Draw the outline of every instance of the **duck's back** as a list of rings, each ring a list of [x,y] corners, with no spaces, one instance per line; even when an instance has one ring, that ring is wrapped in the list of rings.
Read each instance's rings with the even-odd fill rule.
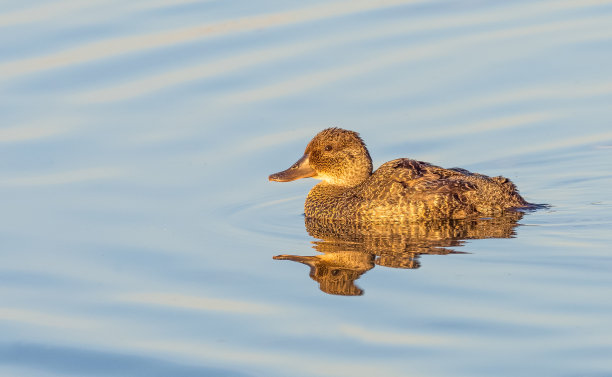
[[[334,191],[333,187],[317,185],[310,193],[306,203],[306,215],[310,217],[321,217],[351,220],[370,220],[415,221],[446,218],[457,219],[486,215],[497,215],[510,208],[522,207],[529,205],[519,194],[514,184],[505,177],[493,177],[472,173],[463,169],[446,169],[424,162],[408,159],[397,159],[385,163],[360,185],[344,190]]]

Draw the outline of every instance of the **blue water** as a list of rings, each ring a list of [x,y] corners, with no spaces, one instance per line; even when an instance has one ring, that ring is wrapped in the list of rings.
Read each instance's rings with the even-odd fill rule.
[[[612,376],[612,232],[612,2],[594,0],[489,2],[413,1],[168,1],[9,1],[0,4],[0,188],[2,197],[0,273],[0,376],[9,376],[513,376]],[[302,215],[305,196],[316,181],[309,179],[284,184],[266,181],[269,174],[290,167],[316,132],[333,125],[358,131],[366,142],[376,165],[401,156],[513,179],[527,201],[551,205],[507,224],[504,232],[415,244],[369,234],[363,244],[310,236]],[[326,292],[305,264],[273,259],[277,254],[310,257],[357,271],[351,296]],[[441,247],[446,252],[409,254],[416,247]]]

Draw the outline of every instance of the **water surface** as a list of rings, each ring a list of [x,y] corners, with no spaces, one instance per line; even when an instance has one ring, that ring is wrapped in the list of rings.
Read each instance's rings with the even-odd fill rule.
[[[2,196],[0,276],[0,375],[15,376],[490,376],[606,376],[612,374],[611,228],[612,216],[612,2],[595,0],[488,2],[406,1],[232,1],[62,1],[2,2],[0,16],[0,192]],[[329,125],[357,130],[367,143],[376,166],[393,158],[407,157],[513,179],[529,202],[548,203],[552,207],[501,220],[411,229],[420,237],[387,236],[373,229],[357,238],[339,239],[337,229],[312,229],[303,219],[303,202],[313,179],[283,184],[267,182],[267,176],[294,163],[312,136]],[[281,255],[321,266],[311,279],[311,265],[272,258]]]

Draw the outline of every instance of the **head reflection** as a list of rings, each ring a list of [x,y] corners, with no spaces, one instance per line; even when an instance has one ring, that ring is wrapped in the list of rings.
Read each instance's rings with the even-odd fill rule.
[[[356,285],[355,281],[363,274],[377,265],[394,268],[415,269],[420,267],[419,257],[423,254],[462,254],[454,249],[470,239],[499,238],[510,238],[514,236],[517,223],[523,216],[523,212],[510,212],[501,217],[466,220],[454,220],[391,224],[366,223],[362,224],[336,222],[306,218],[305,223],[308,233],[317,240],[313,242],[313,248],[322,254],[309,256],[289,255],[277,255],[274,259],[300,262],[310,267],[310,277],[319,283],[319,288],[327,294],[354,296],[363,294],[363,290]]]

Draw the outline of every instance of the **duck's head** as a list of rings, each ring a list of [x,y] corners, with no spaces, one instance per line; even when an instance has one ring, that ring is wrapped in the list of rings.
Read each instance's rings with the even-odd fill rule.
[[[310,142],[306,148],[303,156],[288,169],[268,176],[270,181],[286,182],[309,177],[320,179],[329,184],[340,186],[351,187],[362,182],[372,174],[372,163],[371,158],[363,141],[356,132],[337,128],[328,128],[317,134]]]

